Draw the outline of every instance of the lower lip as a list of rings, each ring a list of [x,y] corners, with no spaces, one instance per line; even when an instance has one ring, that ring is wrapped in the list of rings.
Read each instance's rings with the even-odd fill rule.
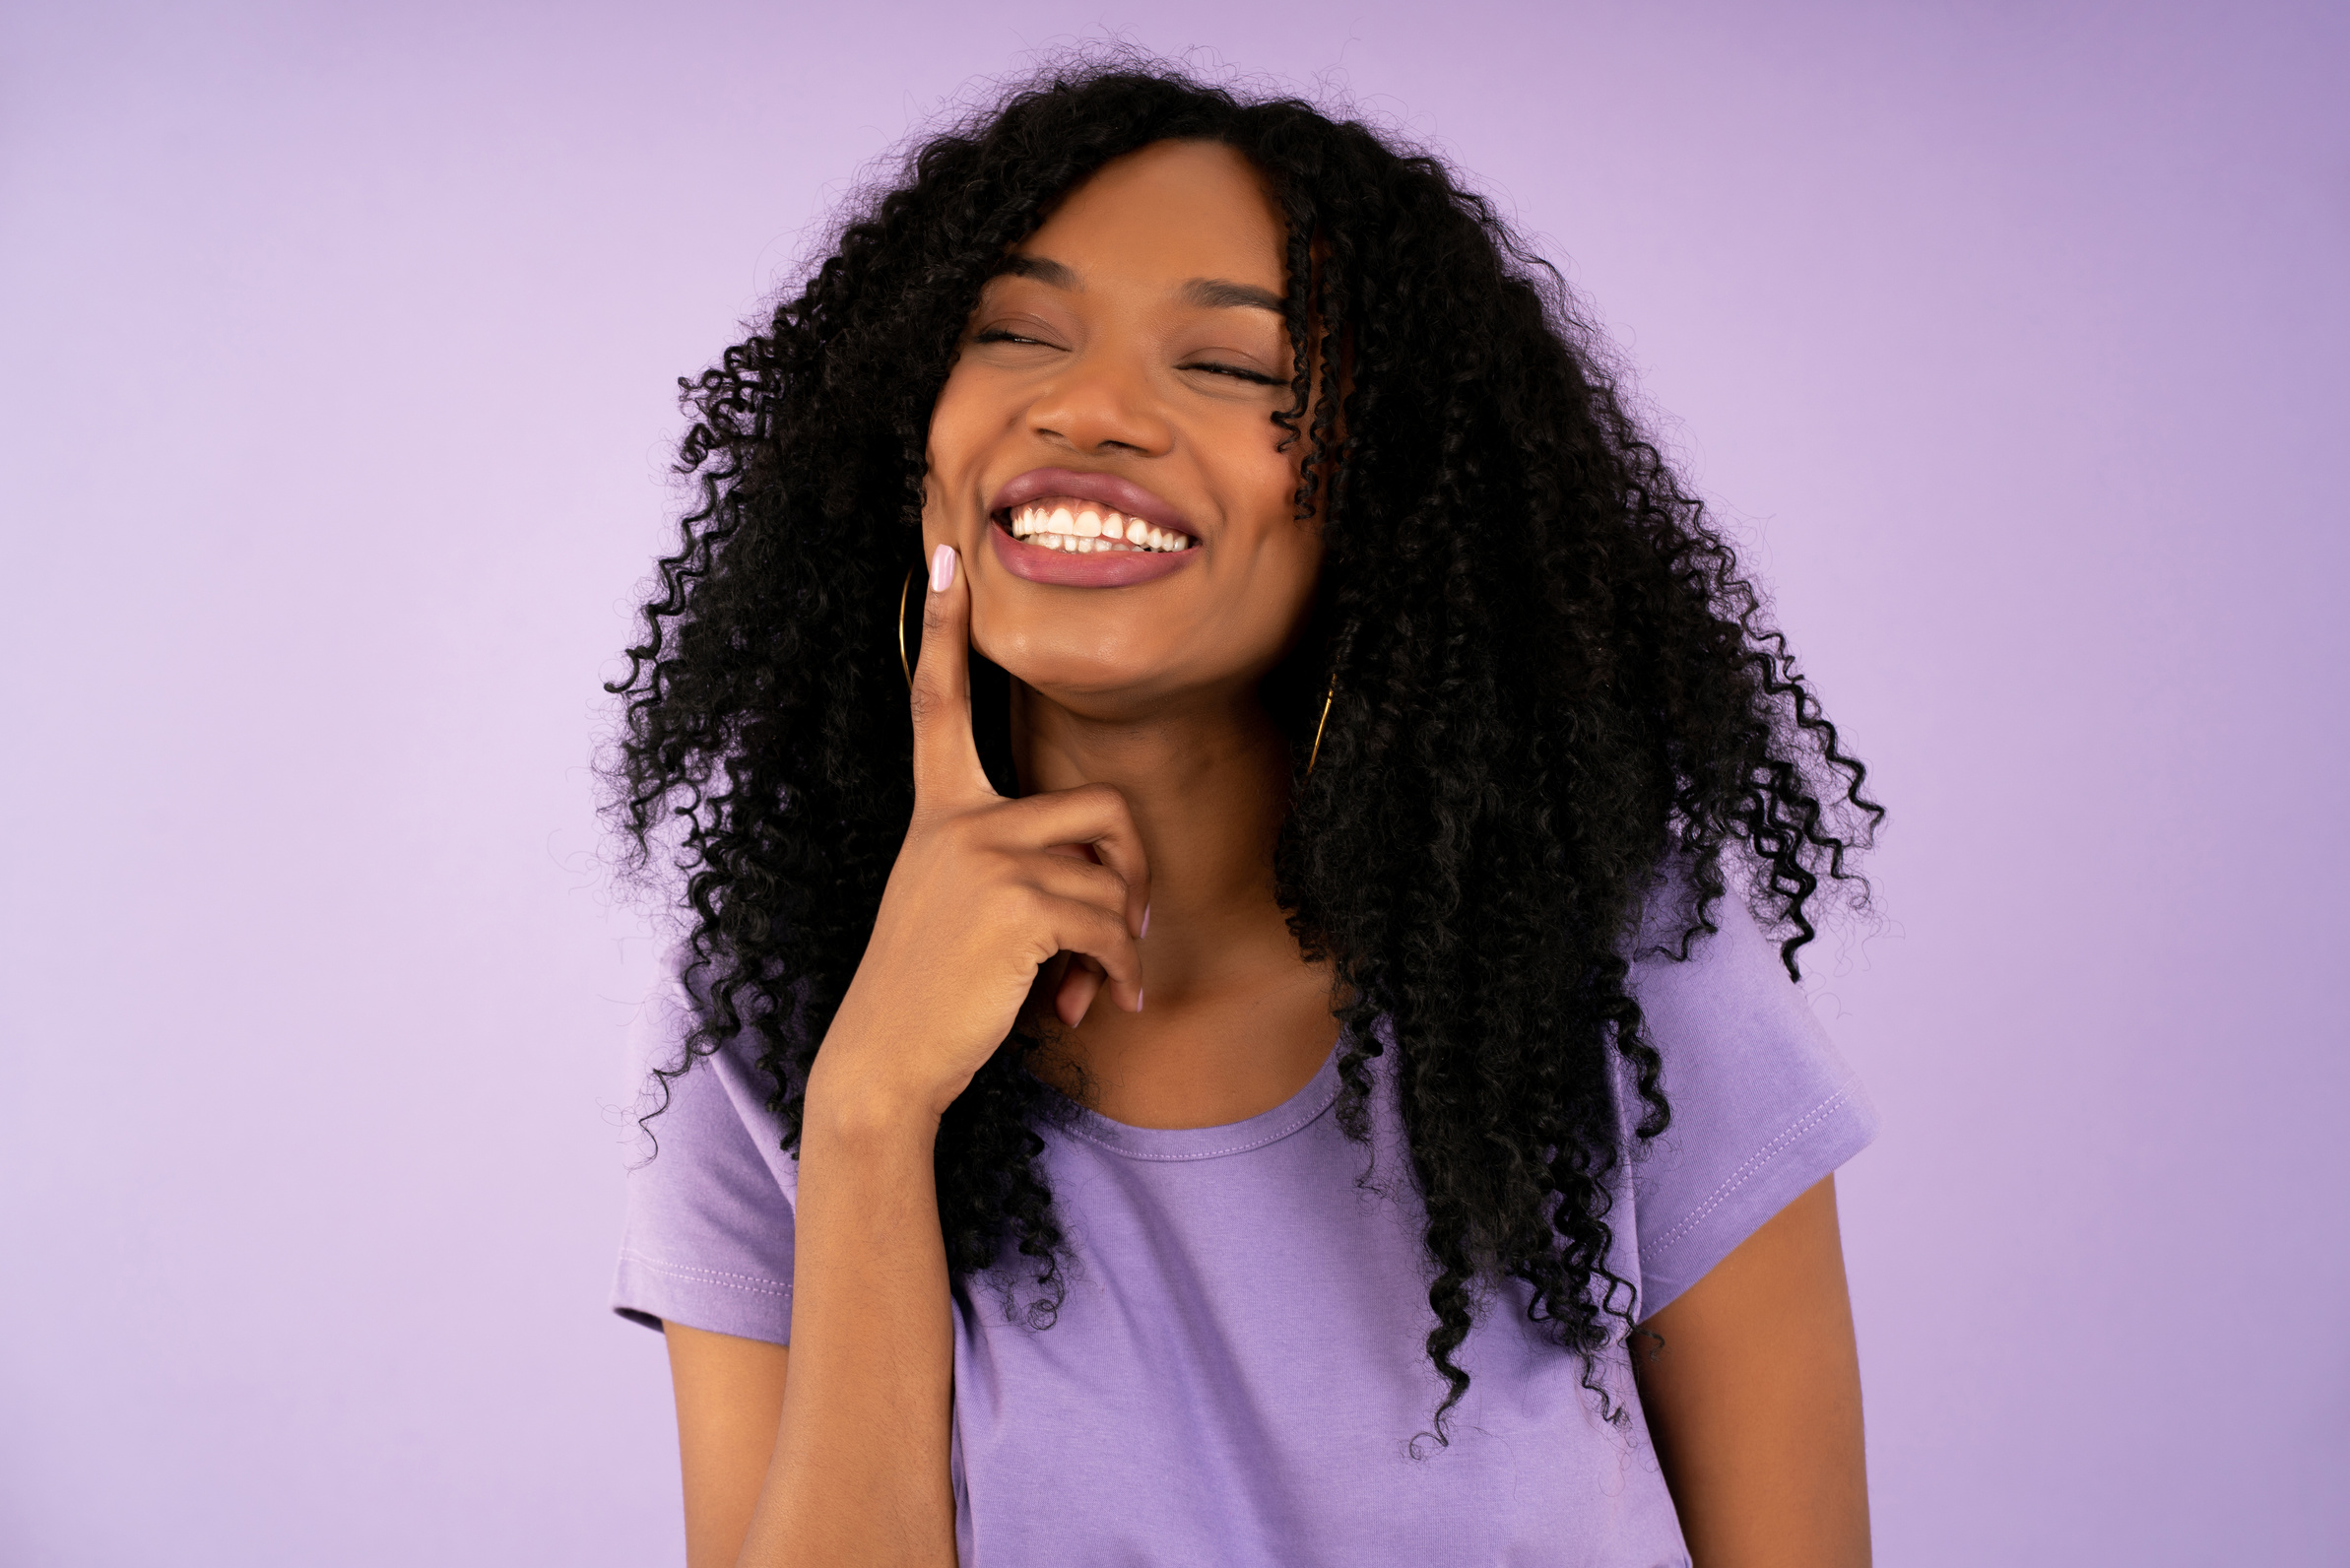
[[[1157,580],[1183,568],[1201,550],[1197,544],[1176,552],[1104,552],[1078,555],[1018,541],[998,523],[989,523],[990,542],[997,561],[1012,575],[1042,584],[1090,588],[1125,587]]]

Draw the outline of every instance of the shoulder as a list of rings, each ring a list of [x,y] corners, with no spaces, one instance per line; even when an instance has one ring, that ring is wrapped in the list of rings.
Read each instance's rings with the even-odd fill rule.
[[[1880,1125],[1873,1104],[1782,962],[1778,944],[1751,911],[1735,880],[1707,912],[1714,930],[1688,934],[1697,910],[1684,882],[1661,883],[1641,925],[1626,986],[1642,1009],[1644,1034],[1659,1057],[1668,1124],[1652,1145],[1634,1150],[1631,1171],[1643,1280],[1642,1313],[1661,1308],[1783,1207],[1868,1144]],[[1627,1093],[1627,1122],[1640,1109]]]
[[[787,1342],[798,1160],[784,1149],[781,1120],[768,1107],[773,1081],[758,1064],[763,1038],[749,1028],[710,1049],[695,1036],[706,999],[688,965],[672,960],[661,986],[639,1011],[634,1059],[645,1087],[627,1186],[627,1217],[614,1307],[640,1322],[678,1321],[707,1331]]]
[[[1643,1011],[1652,1041],[1662,1050],[1672,1045],[1713,1057],[1761,1058],[1773,1053],[1808,1055],[1813,1047],[1832,1051],[1803,992],[1786,968],[1779,941],[1766,931],[1752,909],[1744,880],[1732,875],[1724,893],[1709,904],[1702,903],[1688,877],[1675,869],[1659,876],[1650,887],[1629,947],[1626,986]]]

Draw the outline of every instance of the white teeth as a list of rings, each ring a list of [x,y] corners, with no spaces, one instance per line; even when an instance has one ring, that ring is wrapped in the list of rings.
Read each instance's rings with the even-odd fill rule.
[[[1189,536],[1150,525],[1112,509],[1067,504],[1049,507],[1041,503],[1028,503],[1014,509],[1005,525],[1013,537],[1027,540],[1040,547],[1072,554],[1179,552],[1196,544]]]

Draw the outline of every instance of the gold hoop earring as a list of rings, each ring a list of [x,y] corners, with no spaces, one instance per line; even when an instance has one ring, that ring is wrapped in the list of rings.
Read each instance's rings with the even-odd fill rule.
[[[1306,776],[1310,777],[1318,759],[1319,750],[1335,696],[1336,679],[1334,674],[1329,687],[1310,752]]]
[[[912,688],[911,671],[905,636],[904,621],[906,606],[913,582],[923,569],[917,566],[910,568],[901,590],[896,619],[897,645],[900,656],[902,670],[910,692]]]

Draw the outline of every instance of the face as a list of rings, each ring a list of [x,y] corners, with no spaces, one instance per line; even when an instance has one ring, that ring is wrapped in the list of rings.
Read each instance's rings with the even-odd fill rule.
[[[1185,694],[1251,688],[1287,649],[1309,605],[1322,555],[1319,522],[1294,517],[1303,440],[1289,443],[1270,416],[1291,406],[1291,357],[1282,314],[1284,228],[1258,172],[1235,151],[1210,144],[1161,143],[1112,163],[1073,192],[986,288],[932,416],[924,549],[954,545],[970,576],[974,646],[1039,693],[1090,718],[1129,717]]]

